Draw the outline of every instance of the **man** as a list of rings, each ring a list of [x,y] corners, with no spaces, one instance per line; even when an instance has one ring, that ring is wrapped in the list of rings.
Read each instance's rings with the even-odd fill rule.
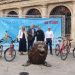
[[[47,45],[49,45],[50,49],[50,54],[53,55],[52,50],[52,41],[54,36],[53,31],[52,32],[50,27],[48,27],[48,31],[46,31],[45,36],[45,40]]]
[[[44,41],[45,36],[43,31],[40,27],[39,25],[38,27],[38,31],[37,29],[36,35],[37,41]]]
[[[28,49],[29,51],[32,47],[35,39],[36,33],[35,28],[34,30],[34,25],[31,25],[30,30],[29,28],[27,34],[28,32]]]

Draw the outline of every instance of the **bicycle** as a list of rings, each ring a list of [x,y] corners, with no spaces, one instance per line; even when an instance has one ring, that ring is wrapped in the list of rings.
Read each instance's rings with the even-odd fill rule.
[[[8,38],[7,40],[4,36],[1,40],[0,38],[0,57],[2,57],[2,53],[4,56],[4,59],[9,62],[14,60],[16,56],[16,50],[14,48],[14,44],[17,40],[18,39],[13,40],[12,37],[8,36]],[[6,50],[3,50],[4,46],[3,46],[2,42],[7,43],[8,43],[8,39],[9,39],[11,43],[9,43],[10,45],[10,47],[5,49]],[[3,53],[4,52],[4,54]]]
[[[67,57],[70,52],[70,50],[72,47],[70,46],[72,46],[72,42],[71,41],[74,39],[69,39],[71,38],[67,36],[66,39],[67,37],[67,43],[66,47],[67,45],[66,51],[67,49]],[[73,56],[75,59],[75,42],[73,42],[74,43],[73,50]]]
[[[59,37],[57,38],[58,42],[55,47],[55,53],[57,57],[60,53],[60,56],[62,60],[66,60],[67,56],[68,56],[69,50],[70,48],[68,44],[68,40],[65,38]]]
[[[14,60],[16,56],[16,50],[14,48],[14,44],[12,43],[15,43],[15,40],[11,40],[10,47],[5,50],[4,53],[4,57],[6,61],[10,62]]]

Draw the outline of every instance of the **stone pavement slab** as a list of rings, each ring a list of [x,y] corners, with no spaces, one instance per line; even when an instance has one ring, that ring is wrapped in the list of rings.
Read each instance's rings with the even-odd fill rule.
[[[0,59],[0,75],[19,75],[20,72],[28,72],[29,74],[30,75],[75,75],[75,57],[74,59],[71,52],[68,57],[65,61],[64,61],[60,59],[60,56],[56,57],[58,56],[55,56],[55,54],[51,55],[49,53],[46,60],[50,65],[51,63],[52,67],[48,67],[41,65],[36,65],[30,64],[32,65],[25,67],[21,65],[25,63],[26,63],[26,62],[28,58],[27,53],[26,54],[22,56],[21,54],[20,56],[18,52],[17,55],[14,61],[10,62],[6,62],[3,57],[1,58]]]

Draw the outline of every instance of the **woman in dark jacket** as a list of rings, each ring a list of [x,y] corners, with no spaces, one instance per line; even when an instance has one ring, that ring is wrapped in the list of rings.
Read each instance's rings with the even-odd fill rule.
[[[44,36],[44,32],[38,25],[38,29],[36,33],[36,37],[37,41],[44,41],[45,35]]]

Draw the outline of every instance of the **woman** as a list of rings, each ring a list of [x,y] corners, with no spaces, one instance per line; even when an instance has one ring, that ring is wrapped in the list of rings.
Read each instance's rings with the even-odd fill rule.
[[[27,38],[27,34],[25,30],[25,27],[23,25],[20,31],[19,29],[18,39],[19,41],[19,51],[22,56],[24,51],[25,53],[27,49],[26,44]]]

